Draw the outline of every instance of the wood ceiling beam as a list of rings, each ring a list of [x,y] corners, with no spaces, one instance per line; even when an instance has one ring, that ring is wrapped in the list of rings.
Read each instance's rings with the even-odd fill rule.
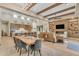
[[[37,14],[40,14],[51,9],[51,8],[55,8],[57,6],[61,5],[63,3],[56,3],[52,5],[38,12]]]
[[[48,17],[53,15],[56,14],[67,11],[75,8],[75,6],[71,6],[73,7],[70,7],[66,9],[61,10],[54,13],[49,14],[44,16],[44,17]]]
[[[64,14],[57,16],[49,18],[50,19],[56,18],[59,17],[65,16],[73,14],[75,14],[75,12],[69,12],[71,13]]]
[[[35,3],[33,3],[26,9],[29,10],[37,4]]]

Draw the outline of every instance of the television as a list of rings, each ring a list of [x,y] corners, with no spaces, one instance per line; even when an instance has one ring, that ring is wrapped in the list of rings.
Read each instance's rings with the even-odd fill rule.
[[[64,24],[58,24],[57,26],[56,24],[56,29],[64,29]]]

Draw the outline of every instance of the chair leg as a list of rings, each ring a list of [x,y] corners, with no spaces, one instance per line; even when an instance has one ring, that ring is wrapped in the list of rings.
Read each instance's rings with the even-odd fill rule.
[[[15,46],[16,51],[17,49],[16,44]]]
[[[29,55],[29,45],[28,47],[28,57]]]
[[[18,55],[21,55],[21,48],[20,50],[20,54]]]
[[[35,49],[34,51],[34,57],[35,55]]]
[[[41,50],[39,50],[39,53],[41,57]]]
[[[32,48],[31,55],[33,53],[33,49]]]
[[[17,46],[15,46],[15,47],[17,51]]]
[[[27,52],[27,48],[24,48],[26,52]]]
[[[14,48],[15,46],[16,51],[17,50],[17,46],[15,42]]]
[[[17,52],[19,52],[19,48],[17,48]]]

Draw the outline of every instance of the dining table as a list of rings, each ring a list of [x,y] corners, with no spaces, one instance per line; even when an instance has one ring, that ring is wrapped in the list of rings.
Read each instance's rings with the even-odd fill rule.
[[[20,40],[25,43],[28,47],[28,55],[29,57],[29,53],[30,49],[29,51],[30,44],[31,45],[35,44],[36,38],[36,37],[31,36],[27,36],[21,35],[23,36],[14,36],[15,39]]]

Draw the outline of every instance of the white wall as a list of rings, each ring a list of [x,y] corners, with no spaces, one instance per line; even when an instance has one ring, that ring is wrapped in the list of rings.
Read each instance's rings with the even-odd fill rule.
[[[1,42],[1,18],[0,20],[0,44]],[[0,17],[1,15],[1,10],[0,12]]]
[[[77,3],[76,6],[76,16],[79,16],[79,3]]]
[[[9,37],[10,32],[9,28],[10,29],[9,23],[5,21],[0,21],[1,23],[1,27],[0,27],[2,31],[3,29],[3,32],[8,34]]]
[[[3,24],[2,22],[1,26],[2,30],[6,33],[8,32],[8,24]]]
[[[1,36],[1,20],[0,22],[0,38]]]
[[[43,32],[47,32],[45,31],[49,32],[49,23],[46,21],[39,21],[38,23],[37,21],[37,26],[43,25]]]

